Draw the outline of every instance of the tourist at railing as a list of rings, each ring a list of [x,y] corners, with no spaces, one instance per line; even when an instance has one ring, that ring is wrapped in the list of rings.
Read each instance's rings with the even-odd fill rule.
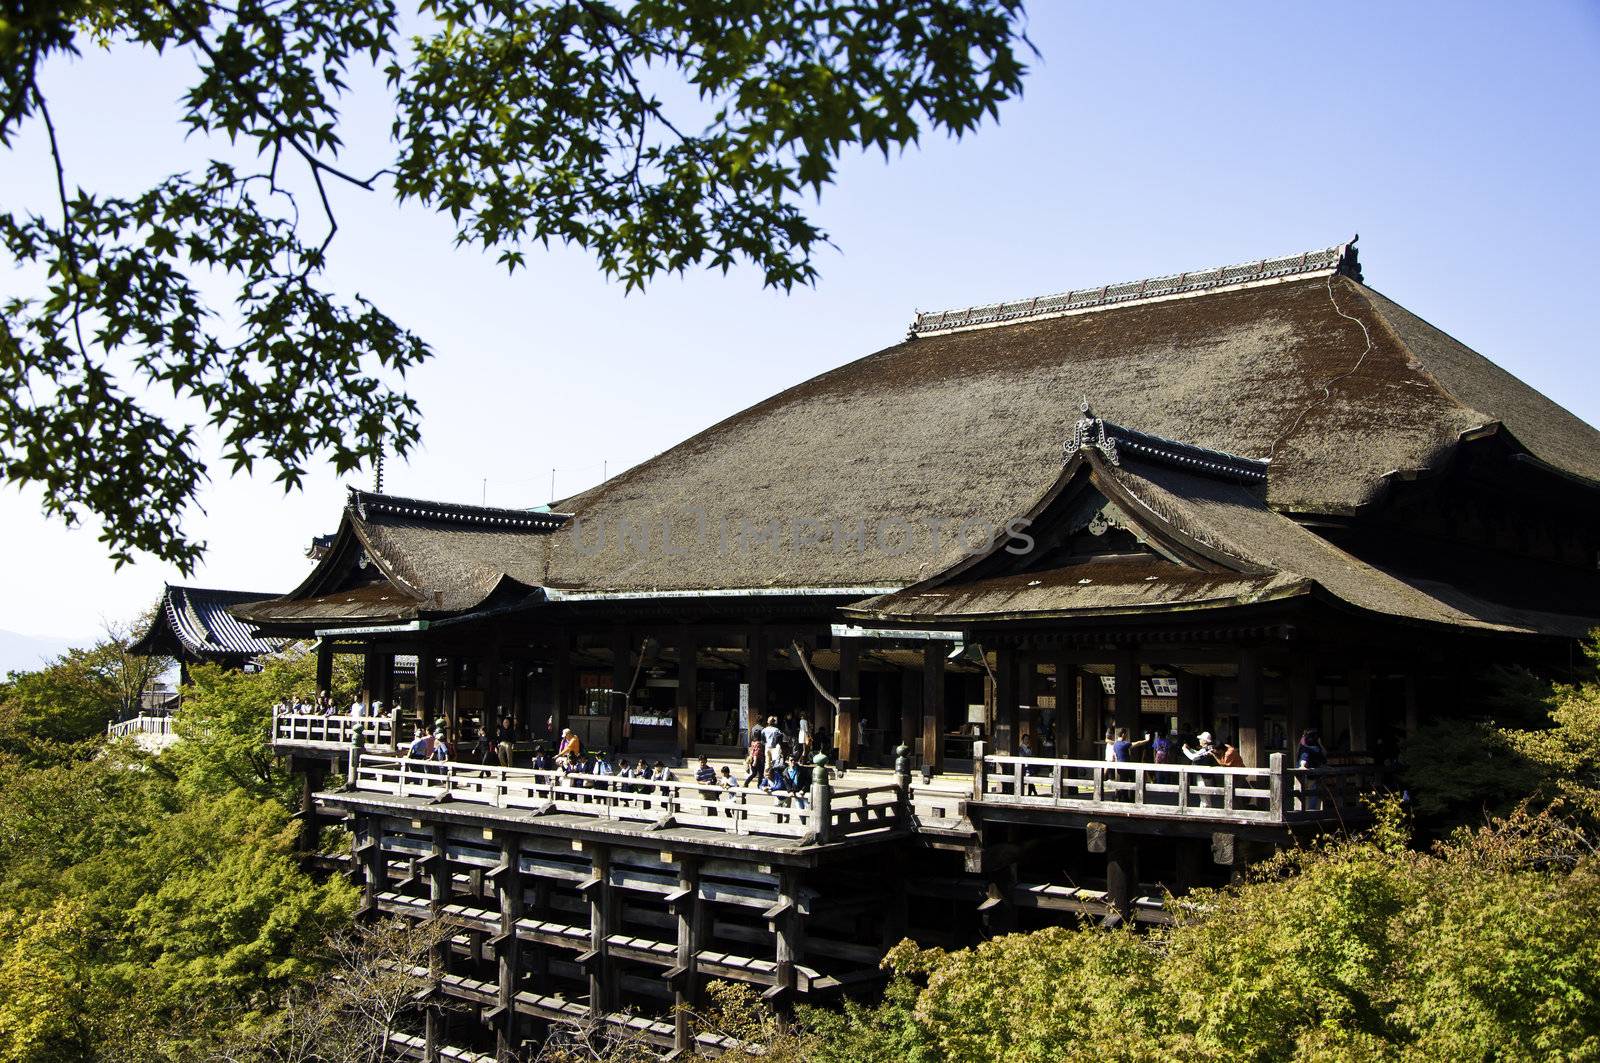
[[[336,711],[335,707],[335,703],[330,691],[323,689],[317,695],[314,704],[314,711],[323,713],[324,715],[331,714],[331,711]]]
[[[551,770],[552,764],[548,751],[541,742],[535,746],[530,767],[534,770],[539,771]]]
[[[1018,756],[1025,758],[1033,758],[1032,740],[1029,733],[1024,732],[1019,739],[1018,748]],[[1025,788],[1027,796],[1036,796],[1037,792],[1035,785],[1032,781],[1032,776],[1039,770],[1034,766],[1028,766],[1024,767]]]
[[[582,743],[578,736],[569,728],[562,728],[555,760],[556,767],[561,770],[570,772],[581,762],[582,754]]]
[[[443,762],[451,760],[451,750],[446,738],[445,732],[442,728],[436,730],[430,735],[425,732],[417,737],[411,744],[407,753],[408,758],[430,762]],[[444,769],[430,767],[421,769],[428,772],[440,772]]]
[[[751,735],[746,762],[746,773],[742,784],[746,786],[759,781],[764,777],[765,769],[765,744],[761,734],[759,730]]]
[[[1237,747],[1230,743],[1224,742],[1221,751],[1217,756],[1217,762],[1220,767],[1242,768],[1247,767]]]
[[[769,716],[764,727],[760,731],[765,750],[765,767],[769,772],[782,758],[782,746],[785,740],[784,732],[779,728],[777,716]]]

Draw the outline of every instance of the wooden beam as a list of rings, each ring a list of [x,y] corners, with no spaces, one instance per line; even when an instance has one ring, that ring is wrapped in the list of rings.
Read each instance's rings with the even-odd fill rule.
[[[747,655],[746,678],[749,688],[750,718],[750,730],[754,732],[764,726],[768,714],[768,644],[766,628],[759,624],[754,624],[746,635]],[[745,735],[747,743],[751,736]]]
[[[495,1025],[497,1061],[508,1063],[515,1058],[518,1050],[518,1020],[515,1003],[520,962],[520,941],[516,933],[517,922],[523,911],[524,891],[520,869],[520,843],[515,835],[507,834],[501,840],[501,872],[494,876],[494,887],[501,919],[500,932],[495,944],[498,981],[497,1005],[500,1013]]]
[[[834,744],[839,762],[847,766],[856,762],[859,755],[857,743],[859,733],[860,693],[859,647],[855,639],[842,639],[839,645],[839,704]]]
[[[1000,647],[995,650],[994,681],[994,715],[993,732],[994,752],[1000,755],[1015,755],[1018,732],[1018,665],[1016,652],[1008,647]]]
[[[943,642],[929,642],[924,648],[922,696],[922,753],[923,765],[935,771],[942,771],[944,766],[943,740],[946,727],[945,694],[945,663],[950,644]]]
[[[1254,647],[1245,647],[1239,651],[1238,678],[1238,750],[1247,767],[1264,767],[1262,741],[1263,717],[1264,713],[1261,668],[1261,651]]]
[[[685,755],[691,754],[695,747],[695,731],[697,723],[698,647],[695,629],[683,624],[676,633],[676,645],[679,659],[678,668],[678,686],[676,694],[676,713],[678,736]]]
[[[625,719],[629,700],[628,689],[634,674],[633,646],[631,633],[625,625],[619,624],[612,629],[610,640],[612,657],[610,709],[608,727],[608,744],[613,752],[621,746]]]
[[[1141,716],[1141,681],[1138,649],[1134,645],[1118,649],[1115,658],[1115,726],[1119,729],[1126,729],[1130,737],[1136,738],[1140,730]]]

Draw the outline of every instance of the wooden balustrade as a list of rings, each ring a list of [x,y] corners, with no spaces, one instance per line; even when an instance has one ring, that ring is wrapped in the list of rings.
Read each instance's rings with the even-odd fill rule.
[[[395,749],[395,721],[388,716],[364,716],[309,714],[285,714],[273,717],[272,740],[277,743],[344,749],[349,747],[358,728],[363,732],[366,746]]]
[[[730,789],[689,781],[622,778],[615,775],[528,769],[450,762],[435,762],[363,753],[355,771],[355,790],[471,803],[506,809],[580,815],[602,820],[644,822],[659,826],[687,826],[735,834],[804,838],[823,843],[870,833],[907,829],[903,790],[895,784],[838,790],[825,781],[800,794],[740,788]]]
[[[1316,769],[1288,768],[1284,753],[1271,753],[1267,768],[1204,767],[1187,764],[1160,764],[1000,756],[984,753],[980,744],[975,755],[972,800],[978,803],[1089,811],[1112,814],[1284,823],[1346,818],[1359,811],[1358,797],[1376,788],[1376,771],[1371,765]]]
[[[107,734],[112,737],[126,737],[138,734],[147,734],[165,736],[175,735],[171,716],[150,716],[142,714],[131,719],[109,724],[107,728]]]

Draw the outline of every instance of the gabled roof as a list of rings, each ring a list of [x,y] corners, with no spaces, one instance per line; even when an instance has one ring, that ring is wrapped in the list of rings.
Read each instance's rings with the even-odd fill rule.
[[[273,652],[283,645],[283,639],[258,637],[252,629],[228,611],[234,607],[272,597],[266,593],[175,586],[169,584],[165,588],[155,616],[150,627],[129,650],[136,655],[164,655],[203,660],[225,660],[252,657]]]
[[[1265,509],[1305,516],[1353,516],[1381,502],[1394,474],[1441,468],[1466,435],[1499,420],[1538,459],[1584,483],[1600,482],[1600,433],[1511,375],[1362,284],[1345,249],[1335,248],[1307,270],[1262,268],[1241,280],[1224,269],[1179,278],[1158,294],[1034,315],[996,311],[983,327],[937,328],[925,320],[913,338],[804,382],[561,504],[575,519],[547,541],[549,586],[635,592],[768,587],[811,588],[910,585],[949,568],[964,552],[953,531],[966,523],[994,528],[1027,508],[1055,479],[1085,399],[1104,417],[1139,433],[1266,464]],[[920,532],[906,549],[895,531],[908,523]],[[921,533],[932,523],[946,530],[941,538]]]
[[[1483,599],[1457,587],[1412,578],[1367,564],[1266,504],[1260,492],[1224,474],[1178,468],[1172,464],[1140,458],[1126,461],[1096,445],[1087,445],[1065,465],[1058,480],[1028,512],[1038,522],[1054,520],[1073,491],[1098,490],[1151,550],[1140,556],[1096,557],[1043,570],[1027,569],[990,575],[984,564],[1000,558],[999,546],[916,586],[845,607],[846,615],[879,622],[938,622],[1084,618],[1252,605],[1284,598],[1317,595],[1341,605],[1400,620],[1507,633],[1582,636],[1600,624],[1600,620],[1517,608]]]
[[[534,595],[544,576],[541,540],[566,521],[565,514],[427,501],[351,489],[338,530],[323,549],[315,569],[297,588],[285,595],[238,610],[239,616],[262,626],[302,627],[325,623],[412,621],[423,617],[455,615],[497,601]]]

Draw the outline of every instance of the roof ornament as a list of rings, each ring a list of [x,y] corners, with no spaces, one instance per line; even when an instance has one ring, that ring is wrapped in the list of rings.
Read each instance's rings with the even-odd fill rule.
[[[1107,431],[1106,422],[1095,415],[1086,396],[1080,405],[1081,415],[1075,426],[1072,441],[1063,447],[1063,462],[1070,460],[1073,455],[1086,449],[1099,449],[1111,465],[1121,465],[1116,438]]]

